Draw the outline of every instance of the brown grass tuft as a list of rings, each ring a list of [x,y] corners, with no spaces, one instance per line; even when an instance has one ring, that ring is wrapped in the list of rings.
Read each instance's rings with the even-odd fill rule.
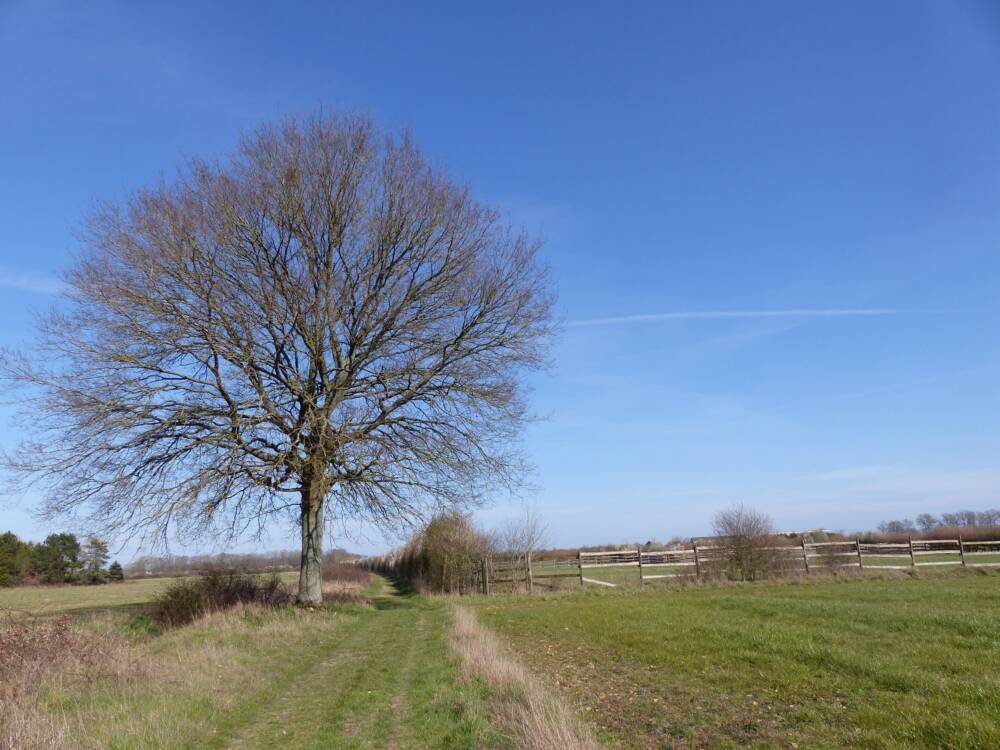
[[[496,710],[498,720],[513,736],[516,746],[522,750],[550,750],[554,748],[572,748],[582,750],[595,750],[600,747],[582,724],[557,696],[546,690],[528,670],[503,646],[495,635],[477,622],[473,613],[466,608],[454,606],[451,646],[459,656],[468,675],[480,677],[500,690]]]

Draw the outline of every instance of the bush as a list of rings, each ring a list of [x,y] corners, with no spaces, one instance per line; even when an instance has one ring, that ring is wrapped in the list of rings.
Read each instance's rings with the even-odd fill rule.
[[[85,585],[97,585],[107,583],[109,579],[106,571],[84,570],[77,578],[76,582]]]
[[[738,505],[716,514],[713,523],[714,530],[718,538],[718,544],[724,551],[728,577],[737,580],[751,581],[766,577],[774,572],[778,565],[778,558],[773,549],[777,544],[774,533],[773,524],[769,516],[742,505]]]
[[[241,604],[252,604],[275,608],[288,604],[291,597],[286,587],[277,576],[262,578],[254,575],[234,573],[211,573],[203,577],[181,581],[170,586],[154,600],[152,616],[164,628],[176,627],[189,623],[210,612],[222,610]]]
[[[410,578],[418,588],[437,593],[462,593],[479,590],[481,584],[478,579],[481,569],[482,560],[492,552],[492,541],[474,526],[469,515],[455,512],[436,515],[415,539],[410,542],[412,558]]]
[[[378,558],[368,559],[365,564],[369,569],[409,582],[418,590],[439,593],[469,593],[482,591],[483,563],[495,553],[495,540],[475,527],[469,515],[457,512],[438,514],[421,530],[412,536],[403,548],[392,551]]]

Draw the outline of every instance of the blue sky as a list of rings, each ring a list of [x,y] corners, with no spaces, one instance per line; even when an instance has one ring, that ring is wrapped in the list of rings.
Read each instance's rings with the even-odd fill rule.
[[[473,4],[0,2],[0,345],[30,340],[31,312],[45,308],[77,246],[74,232],[91,203],[170,174],[186,155],[225,155],[241,131],[287,113],[339,108],[369,111],[386,127],[408,127],[430,155],[544,239],[567,323],[551,371],[534,379],[534,405],[546,419],[526,435],[538,489],[530,498],[548,519],[556,545],[614,542],[706,533],[715,510],[740,501],[769,512],[781,528],[865,528],[885,518],[1000,505],[1000,251],[1000,11],[990,2],[782,2]],[[50,530],[30,517],[30,496],[2,510],[0,525],[36,539]],[[478,515],[488,525],[512,512],[504,501]],[[294,547],[294,536],[276,528],[270,547]],[[4,445],[18,439],[13,427],[0,432]],[[384,545],[373,538],[353,545],[372,550]]]

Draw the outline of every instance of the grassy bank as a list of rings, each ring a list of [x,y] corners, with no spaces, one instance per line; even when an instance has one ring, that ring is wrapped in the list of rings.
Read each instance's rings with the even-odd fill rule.
[[[654,589],[646,592],[603,590],[547,596],[480,599],[475,606],[480,619],[505,637],[525,662],[562,692],[613,746],[625,748],[763,747],[1000,748],[1000,575],[960,574],[886,580],[855,578],[836,581]]]

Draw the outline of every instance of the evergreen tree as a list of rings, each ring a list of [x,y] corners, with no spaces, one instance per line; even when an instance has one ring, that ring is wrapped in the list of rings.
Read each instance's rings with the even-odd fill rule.
[[[75,535],[68,533],[50,534],[44,542],[35,548],[34,561],[34,569],[44,581],[50,583],[60,583],[72,580],[79,571],[81,547]]]
[[[29,573],[31,564],[31,544],[22,541],[12,532],[0,533],[0,586],[13,586],[22,583]]]

